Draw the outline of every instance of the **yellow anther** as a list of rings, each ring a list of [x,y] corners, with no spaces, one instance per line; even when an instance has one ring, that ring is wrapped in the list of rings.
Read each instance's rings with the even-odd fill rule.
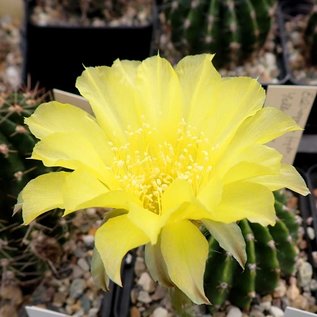
[[[202,183],[206,178],[211,170],[210,145],[204,134],[197,131],[182,120],[177,130],[177,136],[176,141],[157,143],[158,131],[147,124],[134,131],[129,130],[127,134],[128,138],[128,142],[120,147],[115,147],[111,144],[115,158],[113,170],[123,189],[128,191],[132,191],[143,202],[143,206],[149,210],[158,214],[160,213],[162,196],[171,183],[177,178],[186,180],[192,186],[194,191],[197,191]]]

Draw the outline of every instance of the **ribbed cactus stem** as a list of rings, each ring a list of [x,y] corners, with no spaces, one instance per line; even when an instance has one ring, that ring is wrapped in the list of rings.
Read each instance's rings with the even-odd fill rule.
[[[214,237],[206,235],[209,240],[209,253],[204,278],[205,293],[216,309],[220,307],[225,303],[227,299],[233,304],[245,310],[249,309],[253,298],[258,294],[263,295],[272,293],[277,285],[281,276],[290,277],[294,272],[295,265],[298,251],[296,245],[298,234],[298,224],[295,214],[288,210],[283,203],[286,203],[286,194],[283,191],[275,193],[276,200],[275,205],[277,217],[276,224],[273,226],[264,227],[259,224],[250,222],[243,220],[238,223],[246,243],[247,262],[243,271],[235,260],[220,247]]]
[[[257,293],[262,294],[269,293],[276,286],[280,276],[280,268],[277,256],[276,248],[275,243],[272,236],[267,228],[262,226],[258,224],[249,224],[253,232],[256,242],[255,247],[257,267],[258,270],[256,276],[256,289]]]
[[[200,48],[201,42],[200,38],[201,34],[201,29],[200,31],[201,25],[201,18],[203,14],[204,16],[204,0],[192,0],[190,6],[190,10],[185,20],[184,21],[183,29],[184,31],[183,35],[183,39],[185,47],[188,47],[188,51],[190,49],[199,50]]]
[[[215,46],[218,41],[219,43],[219,37],[221,33],[221,31],[219,28],[220,25],[218,21],[220,17],[219,18],[220,8],[220,2],[217,0],[211,0],[209,6],[207,13],[205,33],[204,43],[205,47],[205,50],[209,48],[211,52],[216,50]]]
[[[297,241],[298,237],[299,223],[296,216],[283,204],[277,201],[275,203],[275,208],[277,216],[286,226],[293,241]]]
[[[8,119],[2,118],[0,115],[0,129],[5,136],[11,141],[9,142],[15,143],[20,153],[21,154],[25,156],[30,156],[32,152],[32,150],[36,142],[36,140],[30,134],[29,130],[23,125],[17,124],[14,122]]]
[[[272,25],[273,15],[275,11],[275,1],[263,0],[196,0],[192,1],[184,0],[173,0],[169,6],[167,2],[166,18],[171,28],[172,40],[177,50],[181,51],[182,55],[206,52],[217,53],[214,62],[217,66],[228,64],[235,65],[241,62],[250,56],[253,52],[262,47],[271,29]]]
[[[236,3],[232,0],[227,0],[223,2],[224,10],[224,16],[223,45],[224,48],[227,48],[227,51],[220,52],[225,58],[229,58],[234,65],[237,62],[240,49],[241,49],[241,39],[239,29],[240,26],[238,22],[238,15],[236,9]]]
[[[279,264],[283,269],[283,273],[288,276],[293,274],[295,270],[296,257],[298,253],[291,235],[286,225],[282,221],[278,219],[275,225],[270,228],[270,233],[275,241],[277,253]]]
[[[41,275],[46,267],[44,258],[39,256],[38,249],[34,240],[30,241],[28,239],[35,231],[39,232],[39,236],[49,235],[54,240],[56,240],[56,246],[65,236],[65,229],[66,223],[62,223],[59,211],[52,211],[46,214],[41,217],[29,227],[23,226],[21,213],[13,214],[14,205],[16,204],[18,195],[27,182],[31,179],[49,170],[36,160],[27,160],[31,155],[33,147],[37,141],[35,137],[31,135],[28,129],[24,124],[24,116],[28,116],[32,113],[39,103],[43,102],[46,96],[40,91],[36,90],[34,91],[21,91],[6,93],[1,93],[0,116],[0,222],[0,288],[2,281],[1,277],[5,271],[10,271],[22,286],[24,291],[28,293],[29,286],[38,284],[42,277]],[[50,247],[45,250],[46,253],[53,248]],[[43,247],[43,241],[37,244]],[[45,244],[45,248],[49,245]]]
[[[209,248],[210,252],[208,258],[206,266],[209,268],[206,270],[204,279],[205,281],[205,292],[207,297],[212,299],[212,303],[213,307],[217,309],[223,304],[229,293],[232,285],[233,274],[237,265],[235,261],[232,256],[219,247],[218,242],[214,238],[210,238],[209,244]]]
[[[230,294],[230,301],[234,304],[245,309],[249,309],[252,299],[256,296],[255,284],[256,274],[257,269],[255,247],[254,235],[249,224],[245,219],[240,222],[240,226],[243,236],[244,234],[246,244],[247,260],[244,271],[241,271],[234,275],[234,281],[232,290]]]
[[[0,132],[0,144],[4,149],[6,146],[7,150],[2,155],[0,152],[0,163],[1,167],[0,172],[0,177],[7,180],[6,186],[7,196],[13,200],[15,199],[20,191],[24,186],[27,181],[24,176],[25,167],[23,162],[17,152],[13,148],[5,136]]]

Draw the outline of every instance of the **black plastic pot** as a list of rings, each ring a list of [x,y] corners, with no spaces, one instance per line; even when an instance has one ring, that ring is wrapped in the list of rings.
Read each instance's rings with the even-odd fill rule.
[[[285,22],[298,19],[298,22],[300,22],[301,18],[311,13],[312,7],[312,3],[310,0],[298,1],[285,0],[281,2],[279,9],[278,14],[279,25],[281,37],[281,42],[283,50],[283,58],[288,77],[289,82],[296,85],[310,85],[310,83],[306,81],[305,82],[295,78],[292,72],[289,61],[290,57],[290,52],[289,52],[287,43],[290,35],[285,28]]]
[[[122,267],[122,272],[121,274],[123,287],[120,287],[116,284],[110,283],[110,289],[104,296],[102,303],[101,308],[99,312],[98,317],[130,317],[130,296],[134,281],[134,275],[135,253],[131,251],[125,258],[124,263]]]
[[[296,16],[300,15],[304,15],[309,13],[311,9],[311,2],[306,0],[302,2],[293,0],[280,0],[281,4],[278,13],[279,26],[283,57],[284,68],[285,68],[287,75],[287,79],[286,84],[296,85],[317,86],[307,82],[303,82],[295,78],[291,69],[289,59],[290,61],[290,54],[287,43],[289,36],[285,28],[285,23],[287,20],[296,18]],[[304,134],[317,134],[317,98],[316,98],[311,111],[305,127]]]
[[[75,85],[76,78],[81,74],[85,67],[92,66],[111,65],[115,59],[120,58],[120,59],[141,60],[151,55],[152,46],[152,40],[154,28],[156,21],[156,7],[154,3],[152,22],[144,26],[95,27],[89,26],[81,27],[83,26],[42,26],[33,24],[30,19],[32,10],[35,4],[35,0],[25,0],[25,22],[23,34],[24,43],[23,47],[24,53],[24,58],[23,81],[26,82],[27,78],[31,78],[32,83],[38,83],[48,89],[57,88],[71,92],[77,92]]]
[[[299,9],[305,12],[309,12],[309,10],[311,10],[312,5],[312,1],[310,0],[299,0],[301,1],[295,0],[279,0],[278,2],[283,13],[288,15],[289,16],[296,16],[298,13]]]
[[[313,266],[317,273],[317,201],[316,197],[312,194],[310,195],[306,197],[302,197],[302,201],[306,198],[305,202],[307,207],[310,213],[306,219],[306,228],[306,232],[309,226],[313,228],[316,237],[308,237],[307,241],[309,241],[310,253],[310,259]],[[307,185],[312,193],[315,188],[316,191],[317,185],[317,164],[309,168],[306,174]]]

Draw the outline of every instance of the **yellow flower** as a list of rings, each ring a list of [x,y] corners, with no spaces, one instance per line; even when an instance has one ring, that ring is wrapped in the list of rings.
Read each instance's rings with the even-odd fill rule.
[[[212,56],[207,54],[184,57],[174,69],[165,59],[158,56],[149,58],[141,62],[116,60],[112,67],[87,68],[78,79],[76,85],[82,95],[90,102],[95,118],[72,105],[53,102],[42,104],[26,121],[31,131],[39,139],[31,158],[43,161],[46,166],[61,166],[69,170],[42,175],[28,183],[19,197],[25,223],[29,223],[40,214],[54,208],[62,208],[68,214],[76,210],[94,206],[109,208],[105,221],[96,233],[97,256],[110,279],[121,286],[120,269],[122,259],[128,251],[145,244],[145,259],[152,277],[161,283],[178,287],[195,303],[208,303],[203,287],[203,277],[208,251],[208,244],[199,226],[207,228],[223,247],[235,257],[243,267],[246,258],[244,240],[236,222],[244,218],[264,225],[275,224],[274,200],[272,191],[286,187],[302,194],[309,193],[304,182],[292,166],[281,163],[281,154],[264,144],[287,132],[300,129],[293,120],[275,108],[263,107],[265,92],[256,80],[249,78],[222,78],[211,63]],[[100,268],[98,274],[105,274]]]

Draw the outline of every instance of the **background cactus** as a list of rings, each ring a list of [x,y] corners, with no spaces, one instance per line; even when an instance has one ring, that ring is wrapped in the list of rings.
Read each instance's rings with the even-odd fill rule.
[[[272,293],[277,285],[280,277],[286,277],[290,276],[294,273],[296,259],[298,252],[296,244],[299,225],[297,221],[296,216],[285,208],[286,197],[280,192],[276,194],[275,210],[278,218],[275,226],[264,227],[258,224],[252,223],[245,220],[240,221],[239,225],[246,241],[247,261],[243,272],[232,256],[224,251],[213,237],[209,237],[210,252],[206,266],[205,277],[205,292],[207,296],[213,304],[214,309],[219,309],[228,298],[231,303],[243,309],[248,310],[254,297],[258,294],[263,295]]]
[[[28,293],[42,280],[44,272],[48,265],[52,266],[56,273],[60,251],[60,244],[66,237],[67,233],[65,219],[60,218],[61,214],[58,210],[45,214],[29,226],[23,226],[20,211],[12,216],[18,193],[29,180],[49,170],[38,162],[25,159],[30,156],[34,145],[37,141],[24,124],[24,117],[31,115],[37,105],[45,100],[48,96],[37,89],[33,90],[23,90],[16,92],[5,92],[0,94],[0,237],[0,288],[14,285],[23,292]],[[0,294],[0,304],[2,299],[6,292]],[[21,304],[17,301],[11,305]]]
[[[311,10],[310,11],[309,19],[308,20],[307,27],[305,32],[305,36],[306,42],[308,46],[307,58],[310,63],[314,65],[317,65],[317,53],[316,55],[317,49],[317,1],[315,0]]]
[[[171,30],[171,35],[172,41],[176,49],[182,53],[182,55],[203,52],[209,52],[216,53],[214,61],[217,67],[224,66],[227,62],[232,66],[236,65],[246,59],[255,51],[263,46],[272,27],[275,13],[276,4],[274,0],[196,0],[192,1],[186,0],[176,0],[170,1],[166,0],[165,9],[166,20]]]
[[[133,1],[125,0],[52,0],[48,1],[44,0],[35,0],[36,5],[35,12],[41,12],[41,18],[45,15],[51,16],[47,20],[57,24],[64,22],[72,24],[80,22],[83,25],[90,25],[92,21],[95,26],[102,26],[105,24],[112,24],[116,25],[122,18],[123,20],[121,24],[131,25],[138,24],[148,24],[151,14],[153,0],[135,0]],[[39,23],[38,18],[36,14],[33,23]]]

